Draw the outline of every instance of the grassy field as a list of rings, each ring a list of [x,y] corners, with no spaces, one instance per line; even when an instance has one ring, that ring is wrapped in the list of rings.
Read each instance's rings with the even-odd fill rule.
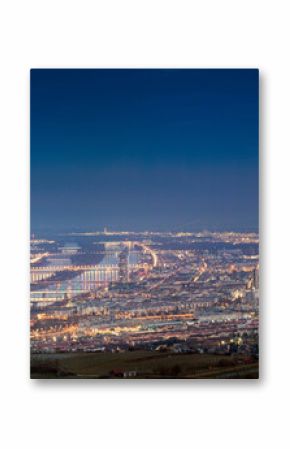
[[[235,355],[187,354],[175,354],[145,351],[135,351],[120,353],[77,353],[55,354],[32,354],[31,359],[31,379],[52,378],[81,378],[85,379],[104,378],[138,378],[144,379],[149,378],[153,379],[164,378],[202,379],[207,378],[258,379],[258,361],[245,356]]]

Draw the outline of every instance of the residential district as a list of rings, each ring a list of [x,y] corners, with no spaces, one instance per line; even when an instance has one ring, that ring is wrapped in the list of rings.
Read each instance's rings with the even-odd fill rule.
[[[118,353],[141,350],[179,354],[242,354],[247,357],[258,358],[259,296],[259,248],[258,233],[218,232],[111,232],[104,228],[103,232],[70,233],[47,237],[32,235],[31,246],[31,354],[70,353]]]

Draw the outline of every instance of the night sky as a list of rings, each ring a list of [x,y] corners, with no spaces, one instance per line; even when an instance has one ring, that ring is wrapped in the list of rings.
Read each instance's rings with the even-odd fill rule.
[[[101,230],[105,225],[111,230],[256,230],[258,226],[258,70],[40,70],[31,70],[31,230]]]

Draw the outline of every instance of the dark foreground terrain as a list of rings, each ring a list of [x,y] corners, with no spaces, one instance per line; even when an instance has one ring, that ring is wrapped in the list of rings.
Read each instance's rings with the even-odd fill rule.
[[[113,353],[83,353],[31,354],[31,379],[68,379],[121,378],[158,379],[162,378],[199,379],[257,379],[259,370],[258,360],[248,356],[234,354],[230,355],[195,354],[182,354],[162,353],[154,351],[140,351]]]

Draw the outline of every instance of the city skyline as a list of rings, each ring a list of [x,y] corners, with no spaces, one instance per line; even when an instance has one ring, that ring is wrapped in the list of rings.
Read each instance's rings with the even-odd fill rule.
[[[154,69],[36,70],[31,71],[31,228],[30,251],[30,324],[31,378],[111,379],[115,378],[164,379],[257,379],[259,375],[259,291],[258,172],[258,71],[254,69],[236,70]]]
[[[258,230],[258,70],[167,70],[40,70],[31,71],[31,231],[100,230],[106,226],[111,230],[150,231],[187,231],[214,230],[254,231]]]

